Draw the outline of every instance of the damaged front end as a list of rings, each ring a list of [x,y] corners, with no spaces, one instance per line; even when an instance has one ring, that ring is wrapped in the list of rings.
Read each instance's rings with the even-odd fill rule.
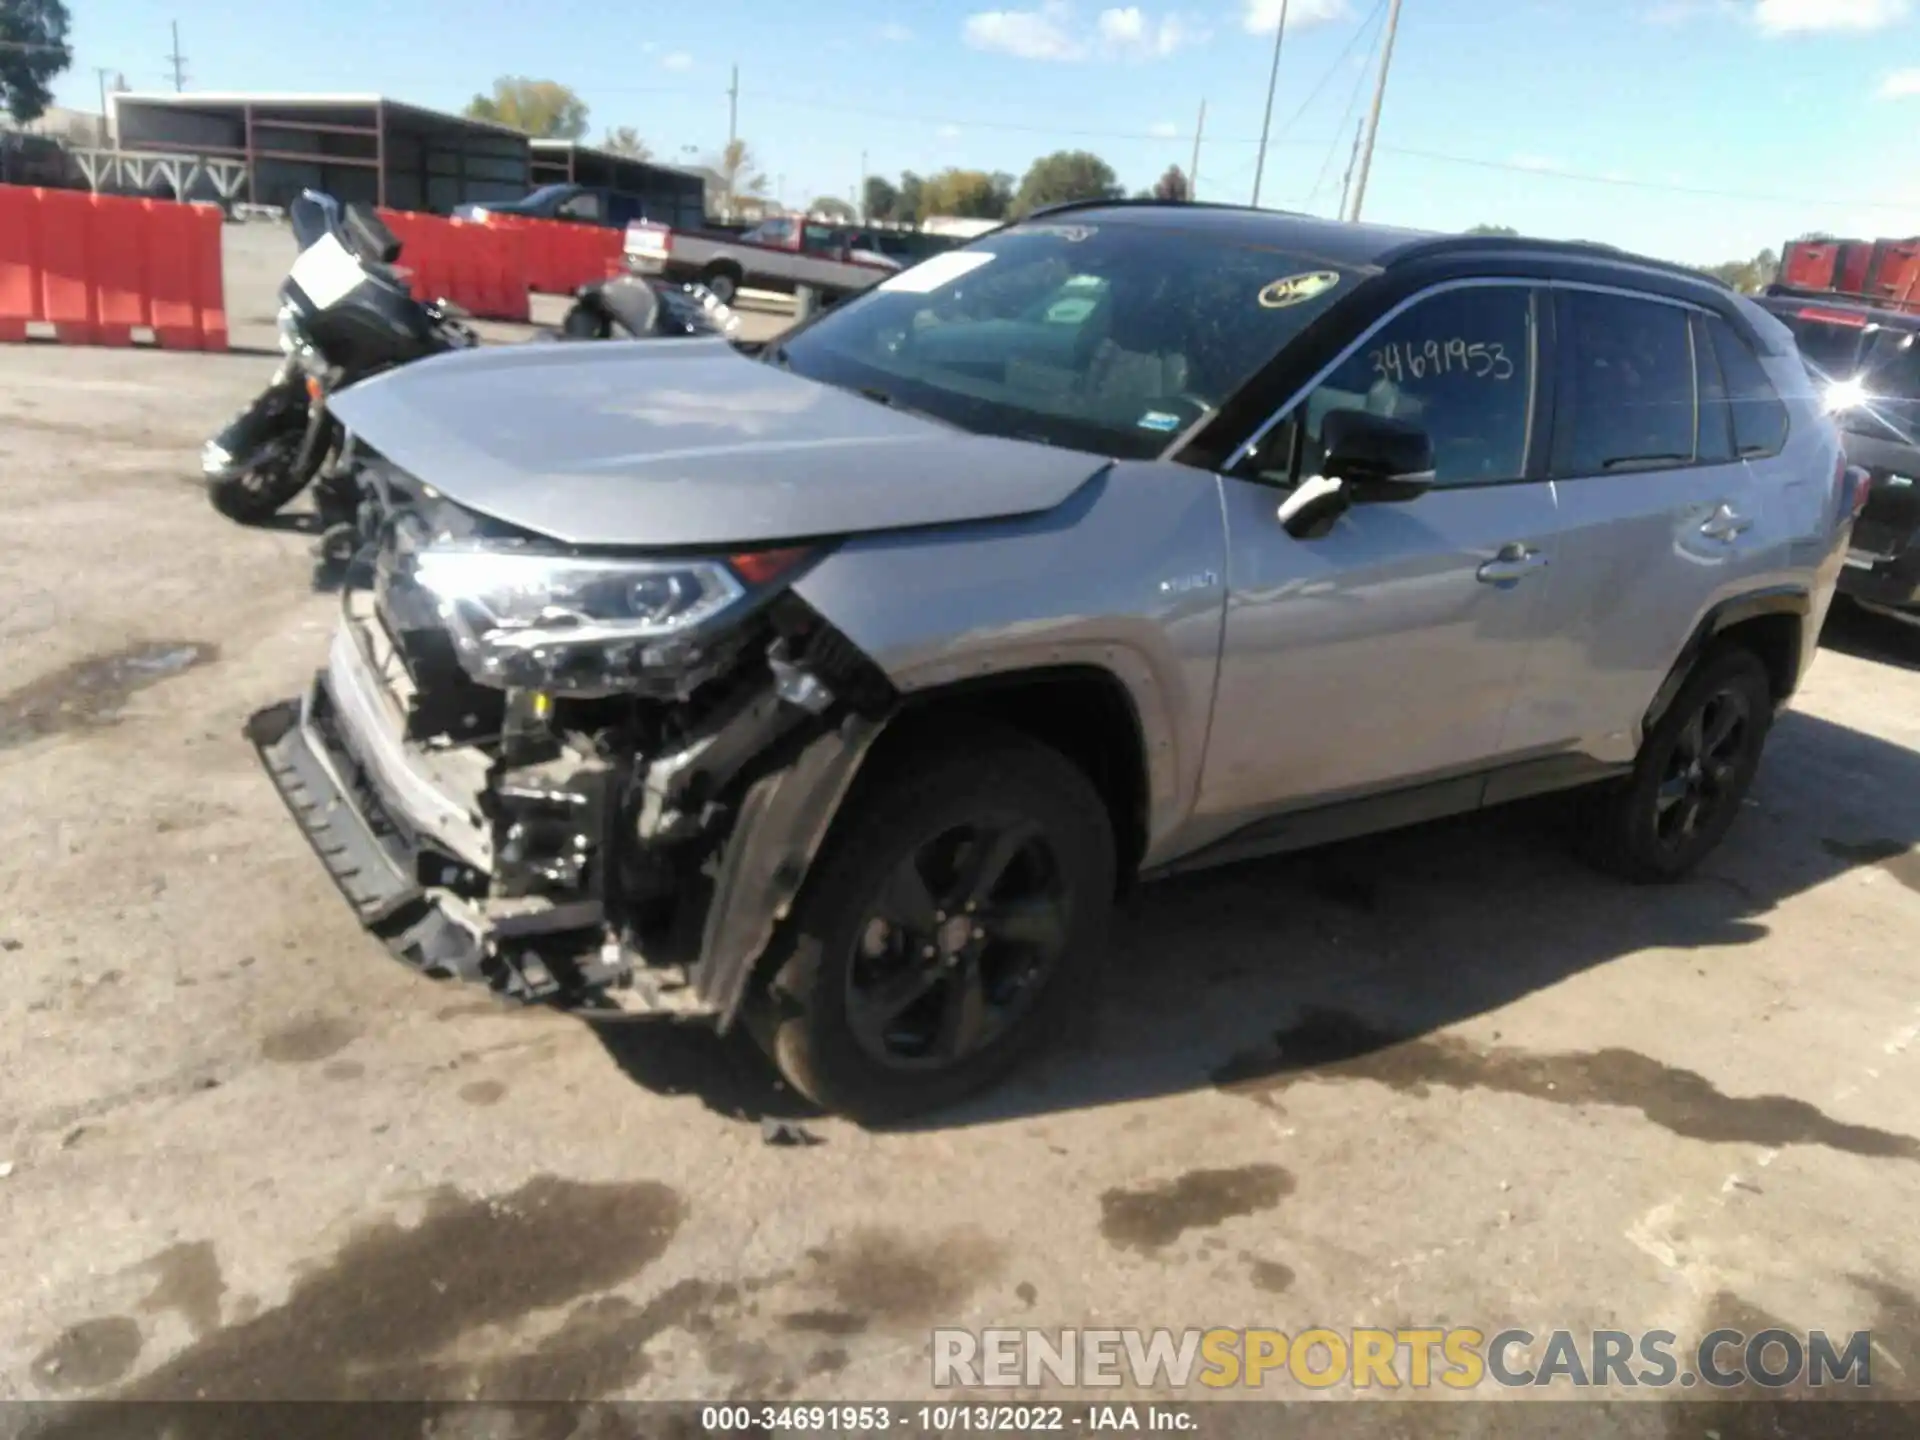
[[[496,526],[431,494],[409,489],[410,503],[385,517],[379,541],[351,565],[328,663],[305,696],[255,714],[248,731],[281,794],[359,917],[399,958],[427,973],[482,983],[504,998],[597,1010],[671,1011],[732,1022],[759,956],[794,898],[843,794],[897,698],[882,672],[788,588],[824,551],[811,546],[725,555],[631,557],[566,549]]]

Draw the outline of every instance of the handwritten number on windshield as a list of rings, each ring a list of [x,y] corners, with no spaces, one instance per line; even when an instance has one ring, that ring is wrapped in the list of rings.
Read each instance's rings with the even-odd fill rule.
[[[1377,378],[1396,383],[1455,373],[1469,375],[1474,378],[1507,381],[1515,375],[1515,366],[1500,342],[1467,342],[1462,337],[1444,340],[1430,339],[1424,342],[1391,342],[1368,353]]]

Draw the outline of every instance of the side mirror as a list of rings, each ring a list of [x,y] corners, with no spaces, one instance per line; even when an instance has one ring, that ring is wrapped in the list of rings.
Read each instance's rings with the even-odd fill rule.
[[[1324,535],[1347,509],[1356,504],[1397,503],[1413,500],[1428,490],[1435,481],[1431,439],[1422,427],[1360,410],[1342,409],[1328,412],[1322,419],[1321,436],[1325,451],[1320,474],[1303,480],[1279,507],[1278,518],[1294,539],[1313,539]]]
[[[1353,503],[1398,503],[1415,499],[1431,487],[1435,478],[1432,442],[1421,426],[1359,410],[1343,409],[1329,412],[1322,420],[1322,438],[1326,454],[1321,469],[1325,477],[1342,481]]]

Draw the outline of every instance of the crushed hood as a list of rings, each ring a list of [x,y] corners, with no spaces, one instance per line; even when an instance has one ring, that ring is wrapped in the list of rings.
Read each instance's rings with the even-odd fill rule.
[[[644,547],[750,543],[1010,517],[1054,508],[1107,465],[1086,453],[963,432],[749,359],[720,339],[662,339],[620,342],[542,343],[474,349],[411,364],[350,387],[330,402],[342,423],[391,461],[460,505],[566,543]]]

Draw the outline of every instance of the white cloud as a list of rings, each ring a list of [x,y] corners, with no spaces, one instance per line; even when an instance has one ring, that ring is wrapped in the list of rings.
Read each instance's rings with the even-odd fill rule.
[[[962,35],[967,45],[1032,60],[1075,61],[1090,59],[1147,59],[1164,57],[1205,37],[1173,13],[1156,19],[1137,6],[1107,8],[1099,11],[1090,30],[1081,24],[1069,0],[1042,0],[1037,9],[981,11],[966,17]]]
[[[1287,0],[1287,27],[1289,32],[1315,25],[1345,18],[1350,14],[1347,0]],[[1270,34],[1279,26],[1282,0],[1245,0],[1243,11],[1243,26],[1249,33]]]
[[[1174,138],[1180,135],[1180,128],[1175,122],[1167,121],[1161,121],[1153,124],[1150,128],[1150,134],[1156,137],[1165,138]]]
[[[693,68],[694,62],[693,58],[689,53],[682,51],[674,51],[663,57],[660,62],[662,68],[671,71],[686,71]]]
[[[1911,8],[1910,0],[1758,0],[1754,18],[1760,29],[1767,34],[1832,31],[1873,31],[1893,25],[1906,18]]]
[[[912,39],[913,34],[912,30],[903,24],[896,22],[890,22],[880,26],[879,35],[882,40],[892,43],[903,43]]]
[[[1893,99],[1920,96],[1920,68],[1911,68],[1893,72],[1884,77],[1877,92],[1880,99]]]

